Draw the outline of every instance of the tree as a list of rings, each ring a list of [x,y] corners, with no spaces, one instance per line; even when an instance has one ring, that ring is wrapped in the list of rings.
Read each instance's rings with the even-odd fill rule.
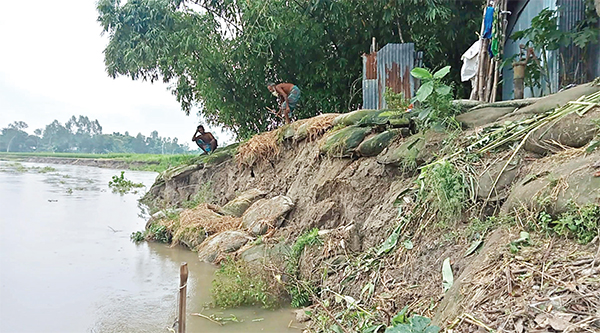
[[[361,105],[359,90],[362,68],[361,54],[368,51],[372,36],[382,45],[391,42],[415,42],[418,49],[424,50],[429,67],[441,67],[449,62],[456,69],[460,64],[460,55],[477,37],[471,32],[478,31],[481,20],[481,1],[405,0],[375,0],[367,2],[356,0],[270,0],[221,1],[207,0],[130,0],[123,4],[118,0],[100,0],[97,6],[99,14],[98,20],[109,37],[109,43],[104,52],[107,72],[112,77],[123,75],[142,80],[173,82],[173,92],[187,115],[196,105],[207,122],[230,129],[241,138],[269,128],[274,119],[265,109],[275,103],[265,88],[268,81],[288,81],[299,85],[304,94],[296,115],[301,118],[328,112],[345,112]],[[472,37],[456,38],[457,33]]]
[[[34,130],[34,135],[30,135],[22,130],[29,126],[21,121],[15,121],[0,131],[0,151],[24,152],[39,151],[64,152],[100,153],[109,153],[113,152],[120,153],[150,153],[157,154],[166,153],[171,154],[188,152],[190,147],[178,143],[177,139],[165,138],[160,137],[157,131],[153,131],[150,136],[146,137],[139,132],[136,137],[129,136],[129,132],[108,134],[102,134],[102,127],[97,120],[91,120],[86,116],[72,116],[63,126],[57,119],[43,128]]]
[[[28,151],[28,144],[27,140],[29,136],[23,129],[29,128],[25,122],[21,121],[15,121],[2,130],[2,140],[0,140],[0,145],[2,145],[2,151],[6,146],[6,152],[15,151]]]

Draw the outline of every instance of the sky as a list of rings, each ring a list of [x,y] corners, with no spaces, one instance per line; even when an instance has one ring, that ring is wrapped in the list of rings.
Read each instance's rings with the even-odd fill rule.
[[[83,115],[93,120],[97,119],[103,128],[103,133],[127,132],[134,137],[138,132],[148,137],[154,129],[163,137],[177,137],[180,143],[186,143],[195,148],[191,140],[196,126],[202,122],[195,112],[185,115],[175,97],[168,89],[168,85],[161,82],[132,81],[129,77],[110,78],[105,71],[103,51],[108,42],[107,36],[101,36],[102,29],[97,21],[96,0],[30,0],[25,4],[19,1],[0,1],[0,129],[15,121],[25,121],[30,127],[26,129],[30,134],[55,120],[64,124],[72,115]],[[214,127],[204,126],[217,138],[220,146],[233,142],[233,136]]]

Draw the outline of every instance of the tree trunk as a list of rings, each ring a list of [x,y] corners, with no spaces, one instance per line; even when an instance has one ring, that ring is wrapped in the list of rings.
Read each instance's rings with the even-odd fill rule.
[[[9,141],[8,143],[6,152],[8,153],[10,148],[10,146],[13,140],[16,136],[15,134]]]

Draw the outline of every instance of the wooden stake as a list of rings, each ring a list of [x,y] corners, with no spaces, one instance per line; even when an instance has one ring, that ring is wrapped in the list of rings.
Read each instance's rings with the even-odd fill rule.
[[[484,102],[489,102],[490,100],[491,90],[492,86],[493,76],[495,69],[496,62],[494,58],[491,58],[489,64],[489,68],[487,76],[487,81],[485,91],[485,95]]]
[[[495,67],[493,83],[492,89],[489,101],[490,103],[494,103],[496,100],[497,90],[499,78],[500,70],[501,70],[500,65],[497,61],[493,61],[495,62]]]
[[[485,28],[485,14],[490,0],[486,0],[486,4],[483,9],[482,18],[482,22],[479,37],[481,41],[480,49],[478,54],[479,64],[478,71],[476,75],[477,79],[477,86],[473,88],[476,92],[471,94],[475,100],[483,101],[483,84],[482,80],[483,72],[482,68],[484,65],[484,59],[485,61],[484,54],[485,50],[487,50],[487,46],[484,46],[485,42],[485,39],[483,39],[483,35]]]
[[[500,41],[499,54],[497,60],[494,78],[494,82],[491,96],[490,101],[492,103],[496,101],[497,88],[499,84],[499,80],[500,72],[503,68],[500,68],[500,62],[503,58],[504,48],[504,44],[506,40],[506,36],[507,22],[504,21],[506,17],[502,13],[507,11],[507,0],[502,0],[500,5],[498,9],[502,11],[499,16],[502,21],[501,25],[502,29],[502,36]]]
[[[482,38],[481,47],[479,57],[478,81],[478,100],[484,102],[485,98],[484,90],[486,86],[486,78],[485,78],[487,70],[488,57],[487,55],[488,51],[489,39]]]
[[[188,270],[187,263],[183,262],[181,265],[180,270],[179,298],[178,315],[178,333],[185,333],[186,327],[186,322],[185,324],[186,316],[186,298],[187,290]]]

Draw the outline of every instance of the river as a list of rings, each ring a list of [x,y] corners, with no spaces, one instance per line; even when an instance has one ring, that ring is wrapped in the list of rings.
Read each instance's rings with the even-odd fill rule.
[[[0,332],[169,332],[176,318],[177,295],[180,263],[187,261],[190,273],[187,303],[187,332],[300,332],[287,327],[293,317],[289,308],[272,311],[256,308],[248,308],[224,310],[207,308],[215,267],[199,262],[195,253],[183,248],[154,243],[131,243],[130,233],[144,229],[145,220],[139,216],[138,200],[142,193],[121,195],[110,192],[108,181],[120,171],[81,166],[57,165],[48,166],[28,163],[18,164],[0,161]],[[149,172],[125,171],[126,178],[150,186],[157,174]],[[219,326],[203,318],[191,314],[200,312],[239,320]]]

